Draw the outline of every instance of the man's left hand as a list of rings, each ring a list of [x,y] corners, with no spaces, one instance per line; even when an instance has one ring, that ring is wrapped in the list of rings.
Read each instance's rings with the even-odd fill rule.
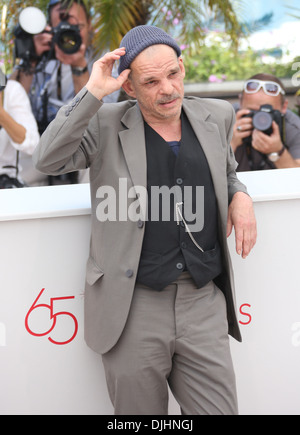
[[[257,235],[256,220],[254,212],[252,200],[248,195],[242,192],[238,192],[234,194],[228,210],[227,231],[227,238],[231,234],[233,226],[235,229],[236,252],[245,259],[249,254],[256,242]]]

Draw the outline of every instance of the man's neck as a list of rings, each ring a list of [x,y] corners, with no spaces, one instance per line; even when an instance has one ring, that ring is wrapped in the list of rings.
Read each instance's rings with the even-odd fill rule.
[[[180,141],[181,137],[181,119],[179,116],[178,118],[171,120],[167,119],[160,121],[153,120],[149,120],[145,119],[145,120],[149,126],[159,134],[164,140],[168,142],[173,141]]]

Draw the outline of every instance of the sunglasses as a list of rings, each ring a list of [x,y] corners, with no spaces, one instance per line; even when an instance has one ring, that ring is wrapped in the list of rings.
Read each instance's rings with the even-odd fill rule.
[[[280,93],[285,96],[285,92],[279,84],[275,82],[271,81],[264,81],[253,79],[252,80],[248,80],[244,85],[244,91],[249,94],[253,94],[258,92],[261,88],[264,90],[265,94],[272,96],[278,96]]]

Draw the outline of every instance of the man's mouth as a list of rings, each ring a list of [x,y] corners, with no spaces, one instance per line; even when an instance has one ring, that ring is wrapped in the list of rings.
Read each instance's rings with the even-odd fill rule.
[[[178,97],[174,97],[171,99],[165,100],[161,100],[157,103],[161,106],[165,107],[169,107],[173,105],[177,102]]]

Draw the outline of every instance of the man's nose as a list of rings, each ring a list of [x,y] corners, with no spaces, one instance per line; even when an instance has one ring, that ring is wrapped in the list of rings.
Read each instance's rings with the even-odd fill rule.
[[[161,81],[160,93],[165,94],[172,94],[173,92],[173,86],[171,82],[167,79],[165,79]]]

